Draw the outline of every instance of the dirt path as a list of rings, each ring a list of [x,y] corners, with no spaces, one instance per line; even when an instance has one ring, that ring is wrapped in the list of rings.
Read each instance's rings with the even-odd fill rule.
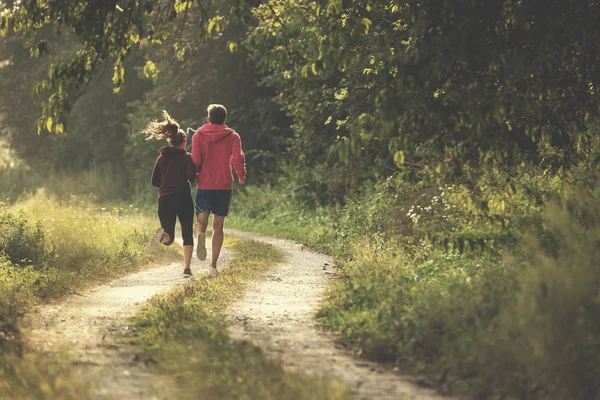
[[[78,374],[91,380],[92,398],[97,399],[172,399],[176,392],[175,383],[170,377],[152,375],[142,363],[135,362],[132,350],[123,334],[132,329],[128,324],[128,318],[132,317],[143,303],[151,297],[188,281],[182,277],[183,263],[174,263],[166,266],[144,270],[68,298],[56,304],[39,307],[23,321],[24,333],[29,345],[51,357],[68,355],[67,360],[77,367]],[[201,262],[194,257],[191,270],[197,275],[205,272],[206,262]],[[229,254],[224,248],[221,265],[226,265]]]
[[[331,335],[320,330],[313,319],[323,295],[327,283],[332,277],[333,260],[329,257],[303,248],[293,242],[240,232],[230,231],[234,234],[272,244],[289,255],[287,261],[272,270],[246,292],[245,297],[232,308],[230,334],[236,338],[248,340],[263,348],[267,356],[281,361],[286,368],[299,371],[312,372],[336,377],[346,382],[357,396],[362,399],[392,399],[397,400],[414,399],[425,400],[450,399],[439,395],[435,391],[417,386],[411,378],[391,371],[387,371],[377,364],[355,359],[342,349],[337,348]]]
[[[285,368],[333,376],[345,381],[361,399],[443,399],[433,391],[419,387],[408,377],[384,370],[376,364],[355,360],[344,351],[336,347],[332,336],[321,331],[312,318],[322,297],[326,284],[332,276],[332,260],[327,256],[306,250],[292,242],[233,231],[227,233],[273,244],[288,255],[288,261],[276,267],[248,290],[244,298],[231,309],[231,333],[233,337],[250,340],[264,349],[267,356],[282,361]],[[174,263],[166,266],[144,270],[66,299],[56,304],[40,307],[23,320],[24,334],[29,345],[51,357],[66,355],[82,376],[91,380],[93,399],[172,399],[177,392],[176,383],[170,376],[156,376],[135,360],[133,351],[123,334],[129,330],[128,319],[133,316],[144,302],[154,295],[186,282],[182,277],[182,263]],[[193,258],[192,269],[195,274],[205,271],[206,263]],[[225,267],[230,254],[224,248],[221,265]]]

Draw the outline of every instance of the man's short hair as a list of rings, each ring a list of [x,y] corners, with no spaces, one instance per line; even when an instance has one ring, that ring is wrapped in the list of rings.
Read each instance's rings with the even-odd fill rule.
[[[209,120],[210,118],[210,123],[215,124],[224,124],[226,120],[227,116],[227,110],[223,105],[219,104],[212,104],[207,107],[208,114]]]

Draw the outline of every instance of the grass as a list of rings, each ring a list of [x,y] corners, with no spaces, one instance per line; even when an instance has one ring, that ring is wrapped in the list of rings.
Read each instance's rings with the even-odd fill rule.
[[[247,284],[284,258],[282,253],[268,244],[237,239],[229,240],[228,246],[232,248],[234,255],[232,262],[215,278],[205,278],[152,299],[149,306],[136,318],[137,341],[141,346],[141,359],[156,361],[161,372],[177,375],[183,393],[188,393],[190,398],[217,399],[350,399],[347,389],[340,383],[313,376],[286,372],[277,364],[266,360],[259,349],[249,343],[232,340],[226,333],[225,308],[240,296]]]
[[[177,250],[168,248],[149,253],[147,243],[150,235],[158,225],[158,220],[137,214],[134,207],[103,207],[74,196],[67,201],[59,201],[53,196],[42,191],[12,207],[16,212],[23,211],[29,219],[39,221],[46,242],[47,260],[43,267],[35,266],[36,270],[40,272],[35,293],[42,298],[55,298],[75,289],[103,282],[149,264],[173,259],[179,256]]]
[[[106,204],[122,198],[126,195],[132,195],[125,190],[125,186],[117,174],[109,168],[86,170],[74,172],[48,169],[44,171],[35,170],[25,165],[19,165],[12,168],[0,168],[0,201],[13,204],[19,201],[25,196],[35,195],[41,187],[48,193],[62,200],[66,200],[73,195],[98,204]]]
[[[596,361],[600,356],[600,320],[598,316],[600,280],[596,279],[600,232],[600,193],[594,173],[582,167],[563,175],[547,173],[543,168],[533,167],[508,171],[492,169],[466,183],[410,183],[394,177],[365,188],[362,194],[347,198],[343,206],[318,207],[310,212],[287,191],[267,186],[251,188],[235,197],[231,222],[239,228],[288,237],[328,252],[336,258],[340,279],[332,284],[317,316],[320,321],[335,333],[339,341],[363,357],[392,363],[444,391],[469,395],[483,399],[564,399],[583,400],[599,398],[600,385],[595,377],[600,373]]]
[[[34,304],[63,296],[77,290],[106,281],[152,263],[165,262],[182,256],[173,249],[162,249],[152,254],[148,253],[147,242],[157,223],[155,219],[137,215],[133,207],[103,207],[78,197],[70,196],[66,199],[60,199],[40,189],[36,194],[21,200],[13,205],[0,203],[0,397],[8,399],[85,399],[87,395],[85,380],[72,375],[72,370],[63,366],[59,360],[52,359],[24,350],[18,327],[18,320]]]
[[[27,353],[22,356],[11,352],[4,351],[0,356],[1,367],[0,368],[0,399],[13,400],[52,400],[56,399],[75,400],[82,400],[90,398],[88,385],[86,384],[85,379],[55,360],[32,353]]]

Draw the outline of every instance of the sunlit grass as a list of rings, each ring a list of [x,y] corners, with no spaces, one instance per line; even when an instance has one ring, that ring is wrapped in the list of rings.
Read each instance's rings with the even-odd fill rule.
[[[49,254],[48,266],[44,268],[43,283],[39,288],[39,294],[44,297],[60,295],[71,288],[108,279],[132,270],[138,266],[147,264],[158,256],[165,257],[177,255],[176,250],[165,248],[151,255],[147,245],[150,233],[158,226],[158,220],[134,214],[127,214],[128,208],[107,208],[73,197],[68,201],[59,202],[54,196],[40,190],[37,194],[14,206],[14,210],[24,210],[32,221],[40,221],[44,232]]]
[[[175,289],[168,294],[155,297],[144,311],[136,320],[136,325],[139,330],[138,342],[142,346],[141,359],[158,361],[158,368],[163,372],[177,375],[183,391],[191,398],[224,399],[346,399],[350,397],[345,385],[317,377],[285,372],[279,365],[266,360],[259,349],[249,343],[232,340],[225,332],[226,323],[223,312],[228,305],[240,296],[248,283],[284,258],[278,250],[267,244],[237,239],[228,242],[234,253],[234,258],[228,267],[216,278],[202,278],[191,284]]]
[[[51,195],[61,200],[68,200],[72,195],[97,203],[109,203],[132,194],[124,190],[126,186],[120,177],[106,168],[86,170],[77,172],[49,170],[35,170],[25,165],[21,164],[14,167],[0,167],[0,201],[13,204],[25,197],[36,194],[40,188]]]
[[[73,374],[73,370],[62,366],[60,357],[51,359],[23,350],[17,321],[35,303],[64,295],[76,290],[102,282],[144,266],[181,257],[176,248],[161,248],[151,254],[148,249],[148,239],[158,224],[157,219],[137,215],[134,207],[126,206],[109,208],[97,205],[80,197],[71,196],[62,200],[44,190],[40,190],[35,194],[12,206],[2,205],[0,211],[0,342],[0,399],[85,399],[87,395],[85,380]]]
[[[40,399],[49,400],[59,399],[63,400],[84,400],[89,398],[89,387],[85,379],[57,362],[36,354],[28,353],[21,357],[14,353],[3,352],[0,356],[0,399],[15,400],[36,400]]]

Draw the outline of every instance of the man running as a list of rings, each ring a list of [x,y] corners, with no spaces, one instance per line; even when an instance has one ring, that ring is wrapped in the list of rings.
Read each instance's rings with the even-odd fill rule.
[[[207,107],[208,117],[207,124],[205,124],[196,131],[192,139],[192,158],[197,170],[197,188],[195,204],[197,219],[195,230],[197,237],[197,257],[201,260],[205,260],[207,255],[205,244],[205,233],[207,229],[209,216],[212,210],[213,216],[212,256],[209,268],[211,274],[218,274],[217,263],[223,241],[223,230],[225,218],[228,214],[231,201],[233,184],[232,163],[235,168],[239,183],[244,185],[246,176],[245,156],[242,149],[240,136],[226,126],[227,110],[222,104],[212,104]]]

